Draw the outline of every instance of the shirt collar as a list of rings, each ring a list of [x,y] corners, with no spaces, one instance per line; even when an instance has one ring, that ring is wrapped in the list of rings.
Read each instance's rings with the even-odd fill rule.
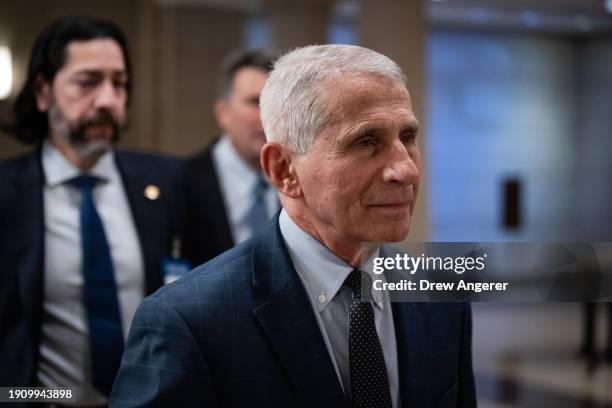
[[[307,292],[317,306],[318,310],[322,312],[338,293],[347,277],[352,272],[353,268],[337,256],[323,244],[300,228],[288,215],[283,208],[279,217],[279,226],[297,272],[305,283]],[[370,275],[371,279],[383,279],[383,275],[375,275],[372,271],[372,259],[380,253],[378,248],[363,265],[362,270]],[[371,291],[374,304],[384,311],[384,304],[382,295],[383,291]]]
[[[46,139],[43,143],[41,160],[47,186],[52,187],[63,184],[83,173],[73,164],[56,148]],[[96,162],[92,168],[85,172],[98,178],[106,182],[114,180],[119,177],[117,170],[114,163],[114,153],[112,149],[108,149]]]
[[[214,156],[217,166],[223,174],[228,180],[237,197],[250,197],[259,177],[263,177],[261,173],[255,171],[248,166],[240,156],[231,142],[228,136],[224,134],[213,148]],[[265,177],[266,183],[269,183]]]

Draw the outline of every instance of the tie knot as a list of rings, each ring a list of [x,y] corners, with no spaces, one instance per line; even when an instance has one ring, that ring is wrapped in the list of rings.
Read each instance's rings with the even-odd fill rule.
[[[362,293],[367,298],[369,298],[370,291],[371,281],[370,277],[365,273],[355,268],[349,275],[345,281],[345,285],[349,287],[353,292],[354,297],[358,299],[362,299]]]
[[[97,177],[90,175],[80,175],[68,181],[68,183],[83,192],[86,191],[91,191],[95,185],[99,180]]]

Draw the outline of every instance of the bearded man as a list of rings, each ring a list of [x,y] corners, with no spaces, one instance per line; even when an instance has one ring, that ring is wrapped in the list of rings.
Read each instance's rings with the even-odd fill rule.
[[[0,385],[5,386],[45,386],[55,388],[74,387],[77,406],[105,406],[119,365],[125,339],[134,313],[142,298],[163,285],[162,260],[180,240],[178,193],[174,192],[180,164],[174,159],[119,150],[114,147],[125,124],[132,80],[126,39],[120,29],[112,23],[83,17],[66,17],[58,19],[40,33],[33,47],[26,81],[14,104],[14,122],[10,128],[20,142],[37,145],[33,152],[0,162],[0,256],[4,264],[0,278]]]

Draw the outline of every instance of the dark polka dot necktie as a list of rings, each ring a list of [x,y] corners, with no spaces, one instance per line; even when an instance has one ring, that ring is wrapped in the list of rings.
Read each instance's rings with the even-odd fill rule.
[[[344,283],[353,291],[353,300],[349,307],[349,353],[352,408],[392,408],[388,377],[382,349],[375,327],[374,311],[369,296],[371,286],[369,276],[354,269]],[[366,299],[362,299],[362,277],[367,285],[363,294]]]

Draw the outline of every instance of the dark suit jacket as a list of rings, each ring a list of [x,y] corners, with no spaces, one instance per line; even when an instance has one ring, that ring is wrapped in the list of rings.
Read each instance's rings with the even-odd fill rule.
[[[184,184],[189,223],[186,240],[187,256],[194,266],[202,264],[234,246],[234,243],[216,170],[213,163],[212,152],[215,141],[203,151],[186,161]]]
[[[111,397],[111,407],[155,406],[206,407],[349,407],[336,374],[305,290],[290,260],[276,220],[266,230],[191,272],[187,277],[163,288],[143,301],[133,321],[122,363]],[[397,341],[402,407],[472,407],[476,405],[471,359],[471,317],[469,303],[393,303],[393,312]]]
[[[0,386],[35,386],[42,313],[44,257],[43,172],[39,150],[0,163],[0,258],[2,265],[0,272]],[[116,161],[123,180],[142,249],[145,268],[145,293],[150,294],[162,285],[161,258],[170,253],[171,239],[180,233],[180,195],[176,192],[175,179],[180,169],[177,160],[154,155],[115,151]],[[157,200],[149,200],[142,194],[149,183],[158,186],[161,193]]]

